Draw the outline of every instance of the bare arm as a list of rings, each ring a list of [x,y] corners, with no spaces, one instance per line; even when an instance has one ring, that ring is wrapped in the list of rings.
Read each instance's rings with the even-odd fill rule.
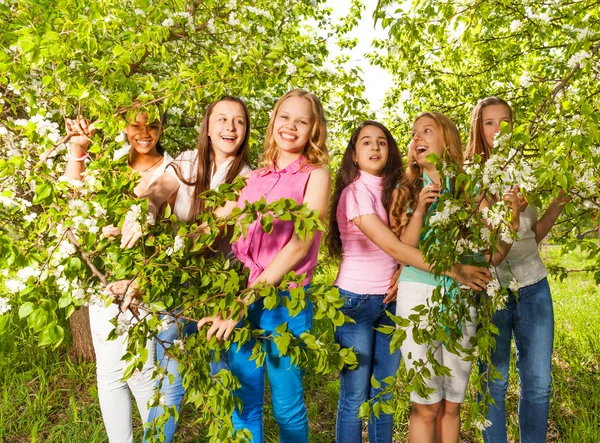
[[[565,196],[564,192],[561,190],[558,197],[552,201],[545,213],[537,222],[533,224],[531,229],[535,234],[537,244],[539,244],[547,235],[553,226],[564,207],[570,200],[570,196]]]
[[[290,240],[252,284],[266,283],[273,285],[279,284],[283,276],[292,270],[306,255],[309,251],[314,241],[314,230],[312,238],[306,237],[303,241],[298,235],[294,234]],[[304,203],[312,210],[319,211],[319,217],[323,222],[326,216],[331,187],[331,178],[328,171],[322,168],[312,170],[307,186],[305,194]]]
[[[154,219],[157,219],[160,208],[178,191],[180,184],[178,180],[169,173],[165,171],[157,180],[152,183],[140,197],[148,199],[148,212],[153,215]],[[126,219],[122,227],[121,248],[132,248],[141,236],[140,230],[135,227],[136,223]]]
[[[428,208],[440,195],[440,186],[436,184],[430,184],[421,189],[417,206],[411,217],[409,222],[402,231],[400,238],[402,242],[412,246],[417,247],[420,240],[420,234]]]
[[[502,200],[511,204],[511,209],[512,219],[510,227],[512,231],[517,232],[520,226],[520,222],[521,202],[517,194],[518,188],[516,187],[512,190],[506,191],[503,195]],[[494,266],[498,265],[506,258],[512,247],[513,243],[507,243],[498,238],[496,245],[496,251],[492,254],[485,254],[485,259]],[[481,210],[485,207],[490,207],[489,202],[484,198],[479,208]]]
[[[352,221],[358,228],[364,234],[383,251],[392,257],[401,264],[415,267],[431,273],[431,268],[430,264],[424,262],[421,252],[415,247],[406,244],[399,240],[389,228],[374,214],[363,215],[352,220]],[[446,275],[476,290],[483,290],[491,275],[487,268],[467,265],[454,264],[451,269]]]
[[[93,128],[89,121],[80,116],[76,120],[65,119],[67,133],[70,145],[67,165],[65,171],[65,176],[71,179],[81,180],[81,175],[85,168],[85,158],[87,158],[87,152],[90,142],[90,138],[93,134]]]

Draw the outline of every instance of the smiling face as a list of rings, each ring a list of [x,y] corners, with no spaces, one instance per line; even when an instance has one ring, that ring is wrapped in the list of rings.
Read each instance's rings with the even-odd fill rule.
[[[487,106],[482,109],[481,119],[483,128],[483,134],[485,142],[491,150],[494,146],[494,141],[496,134],[500,133],[501,129],[501,122],[506,122],[510,125],[512,125],[510,110],[504,105],[499,104],[495,105],[491,105]]]
[[[160,120],[155,120],[149,123],[148,120],[148,114],[144,113],[138,113],[135,118],[135,121],[130,121],[124,131],[126,135],[131,148],[135,149],[139,154],[150,155],[156,151],[156,146],[160,138],[163,129]]]
[[[355,145],[355,151],[353,155],[353,161],[357,163],[359,169],[372,175],[379,176],[387,163],[389,151],[388,141],[383,131],[377,126],[369,125],[361,129]]]
[[[275,117],[273,128],[273,135],[277,146],[282,152],[288,161],[300,156],[309,142],[314,119],[311,102],[307,98],[291,96],[284,100],[281,104]]]
[[[217,103],[212,110],[209,120],[208,135],[211,143],[213,154],[218,158],[222,160],[233,158],[243,142],[247,125],[244,108],[241,104],[234,101],[224,100]]]
[[[423,116],[414,122],[412,134],[412,140],[410,146],[418,165],[426,169],[433,167],[435,170],[435,165],[427,161],[426,156],[430,154],[434,153],[442,157],[444,153],[444,142],[442,132],[434,120],[427,116]]]

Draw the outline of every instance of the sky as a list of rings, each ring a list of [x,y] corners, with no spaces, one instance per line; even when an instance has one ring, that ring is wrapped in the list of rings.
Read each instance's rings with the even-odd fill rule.
[[[379,116],[385,94],[392,84],[392,78],[390,74],[378,67],[370,65],[364,54],[371,51],[371,43],[374,38],[386,38],[387,34],[383,31],[379,25],[375,29],[372,15],[377,3],[375,0],[365,0],[366,8],[362,15],[362,18],[358,26],[353,29],[349,36],[358,38],[358,44],[350,53],[350,64],[353,66],[358,66],[363,70],[364,74],[365,91],[364,96],[369,102],[372,110]],[[350,9],[350,1],[344,0],[329,0],[327,4],[333,8],[333,15],[334,19],[346,15]],[[333,45],[329,48],[331,53],[335,55],[339,53],[338,49]]]

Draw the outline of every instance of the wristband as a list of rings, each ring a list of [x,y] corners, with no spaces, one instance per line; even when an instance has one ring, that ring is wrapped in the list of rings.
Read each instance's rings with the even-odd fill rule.
[[[88,154],[86,151],[85,154],[83,156],[79,157],[75,157],[71,154],[70,149],[71,151],[71,147],[69,144],[68,148],[67,157],[72,160],[75,161],[83,161],[88,158]]]

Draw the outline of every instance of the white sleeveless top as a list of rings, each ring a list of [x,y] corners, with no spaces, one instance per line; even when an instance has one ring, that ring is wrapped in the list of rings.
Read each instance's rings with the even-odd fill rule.
[[[537,222],[538,218],[537,209],[529,206],[520,214],[520,228],[518,232],[519,240],[515,241],[505,260],[499,265],[493,269],[497,277],[503,286],[508,286],[513,279],[517,281],[520,288],[534,284],[540,281],[549,274],[539,255],[538,248],[534,233],[531,228],[533,224]]]

